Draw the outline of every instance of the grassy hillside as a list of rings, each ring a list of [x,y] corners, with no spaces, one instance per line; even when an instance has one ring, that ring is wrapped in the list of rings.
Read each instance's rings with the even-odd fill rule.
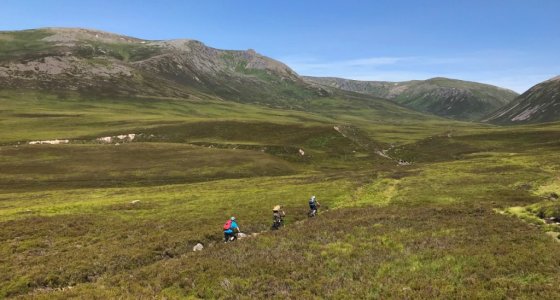
[[[100,31],[70,28],[46,28],[35,30],[0,32],[0,82],[5,88],[18,89],[36,89],[48,91],[73,90],[84,94],[134,96],[162,96],[198,99],[212,97],[232,101],[257,103],[280,107],[299,107],[303,100],[327,95],[325,90],[308,85],[293,71],[283,64],[259,54],[253,50],[239,51],[214,49],[194,40],[149,41]]]
[[[94,139],[101,136],[147,132],[152,128],[175,125],[214,121],[269,122],[292,125],[311,126],[358,125],[377,141],[384,143],[397,143],[414,140],[435,133],[441,133],[451,130],[451,126],[457,130],[470,130],[486,126],[454,122],[418,113],[394,104],[387,100],[372,98],[360,95],[336,95],[311,99],[307,103],[306,107],[300,110],[266,107],[216,99],[210,97],[203,99],[164,97],[134,97],[86,95],[65,91],[54,93],[41,92],[30,90],[2,90],[0,94],[1,115],[0,143],[15,143],[36,140],[61,139]],[[392,134],[394,125],[410,133],[407,135]],[[422,122],[423,128],[417,127]]]
[[[405,106],[421,112],[425,112],[452,119],[477,121],[489,113],[509,103],[517,96],[515,92],[505,89],[485,84],[444,78],[434,78],[426,80],[419,80],[400,82],[359,81],[336,78],[305,77],[306,80],[324,87],[333,87],[393,100]]]
[[[542,206],[542,188],[556,190],[555,182],[560,166],[554,158],[559,149],[560,125],[501,128],[448,121],[417,114],[385,102],[371,102],[369,98],[316,98],[306,111],[275,109],[210,99],[95,97],[69,93],[54,94],[32,91],[3,91],[0,134],[0,207],[0,293],[1,297],[42,298],[94,297],[241,298],[287,297],[298,298],[380,297],[443,298],[478,297],[482,298],[535,297],[552,298],[560,291],[555,283],[560,279],[556,250],[560,245],[543,232],[560,229],[529,224],[508,211],[513,207]],[[221,242],[221,224],[231,215],[237,216],[244,232],[258,236],[226,245]],[[282,203],[288,212],[285,229],[269,233],[271,206]],[[310,220],[306,218],[307,197],[315,193],[324,206],[320,216]],[[27,141],[69,138],[69,145],[28,145]],[[135,140],[103,143],[96,138],[136,133]],[[192,247],[200,241],[206,246],[202,252],[192,253]],[[407,160],[412,165],[399,165],[398,160]]]
[[[509,104],[490,114],[485,120],[490,123],[507,125],[514,124],[524,124],[535,123],[554,122],[560,120],[560,77],[556,77],[536,85],[518,97]]]

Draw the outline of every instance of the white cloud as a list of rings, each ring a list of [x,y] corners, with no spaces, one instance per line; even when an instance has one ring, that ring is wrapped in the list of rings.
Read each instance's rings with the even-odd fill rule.
[[[341,66],[350,66],[348,67],[357,66],[361,67],[368,66],[393,65],[411,59],[407,57],[371,57],[367,58],[343,61],[334,64],[337,64]]]
[[[338,77],[357,80],[386,81],[396,81],[421,80],[436,77],[445,77],[486,83],[510,89],[522,93],[535,84],[557,75],[550,70],[519,68],[514,68],[518,62],[526,58],[523,54],[509,51],[486,51],[451,57],[406,56],[398,57],[385,56],[375,57],[367,57],[347,60],[327,61],[312,57],[287,57],[282,60],[300,74],[312,76],[333,77]]]
[[[338,70],[373,68],[380,66],[395,65],[409,58],[399,57],[373,57],[349,60],[328,62],[322,62],[314,58],[304,57],[305,58],[297,57],[291,57],[289,58],[281,59],[282,61],[301,74],[305,74],[321,72],[330,72]]]
[[[322,61],[316,58],[306,57],[287,57],[281,60],[291,67],[299,73],[307,75],[313,73],[325,72],[326,73],[360,73],[376,71],[380,69],[387,69],[387,67],[393,67],[399,69],[406,67],[420,67],[441,65],[462,64],[467,63],[472,58],[447,58],[415,57],[411,56],[403,57],[384,57],[369,57],[356,59],[336,61]]]

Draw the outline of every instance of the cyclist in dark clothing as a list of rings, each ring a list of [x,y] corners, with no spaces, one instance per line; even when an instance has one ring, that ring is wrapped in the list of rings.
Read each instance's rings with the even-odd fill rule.
[[[315,196],[313,195],[309,201],[309,205],[310,209],[308,216],[309,214],[309,217],[312,217],[316,215],[319,207],[320,207],[320,203],[317,201]]]

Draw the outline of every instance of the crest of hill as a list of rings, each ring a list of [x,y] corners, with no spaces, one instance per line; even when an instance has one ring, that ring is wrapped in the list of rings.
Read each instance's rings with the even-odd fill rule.
[[[538,123],[560,121],[560,76],[557,76],[534,86],[507,105],[494,112],[487,117],[485,121],[492,123],[507,125],[515,124]]]
[[[329,77],[322,78],[305,76],[305,80],[323,87],[332,87],[367,94],[392,100],[412,109],[433,114],[444,117],[461,120],[479,120],[487,114],[505,105],[514,99],[518,94],[510,90],[486,84],[439,77],[426,80],[418,80],[399,82],[371,81],[360,81]]]

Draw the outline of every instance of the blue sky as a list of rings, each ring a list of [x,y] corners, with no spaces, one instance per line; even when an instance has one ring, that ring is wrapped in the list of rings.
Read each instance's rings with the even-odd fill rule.
[[[499,0],[337,1],[265,1],[240,0],[236,1],[182,1],[178,0],[146,1],[93,1],[1,0],[0,5],[0,30],[24,29],[51,26],[93,28],[148,39],[190,38],[199,40],[212,47],[227,49],[245,49],[252,48],[265,55],[285,62],[301,75],[332,76],[356,79],[397,81],[429,78],[439,76],[490,83],[522,92],[537,83],[560,74],[560,0]]]

